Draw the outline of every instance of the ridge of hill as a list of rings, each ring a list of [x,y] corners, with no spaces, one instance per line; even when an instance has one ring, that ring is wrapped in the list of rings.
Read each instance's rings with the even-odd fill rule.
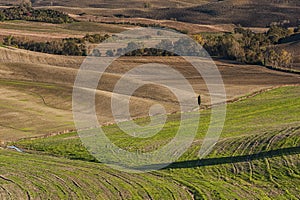
[[[93,14],[109,16],[124,16],[132,18],[138,17],[164,20],[169,19],[186,22],[201,24],[240,24],[247,27],[266,27],[273,23],[282,24],[287,24],[291,26],[296,26],[299,24],[300,16],[300,2],[296,0],[263,0],[259,1],[253,0],[241,0],[205,1],[187,0],[182,3],[179,1],[172,0],[166,1],[136,1],[132,0],[128,2],[120,1],[107,1],[101,0],[95,1],[54,1],[47,0],[43,1],[34,1],[33,5],[50,7],[54,9],[58,6],[58,10],[62,7],[82,8],[77,12],[86,13],[92,12]],[[1,0],[0,4],[4,5],[7,4],[7,0]],[[93,11],[88,8],[97,9]],[[150,7],[145,7],[148,3]]]

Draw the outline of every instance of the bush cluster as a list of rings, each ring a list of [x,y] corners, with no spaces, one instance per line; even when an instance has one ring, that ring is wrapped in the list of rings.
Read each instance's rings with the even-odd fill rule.
[[[74,19],[70,17],[66,14],[62,12],[49,9],[33,9],[30,4],[21,4],[21,5],[13,7],[1,9],[0,12],[0,21],[11,20],[21,20],[34,21],[52,23],[58,24],[67,23],[71,23],[75,21]]]
[[[103,41],[109,37],[109,35],[104,35],[96,34],[92,35],[88,34],[82,38],[67,38],[60,40],[43,42],[29,41],[25,41],[22,39],[17,38],[13,36],[8,36],[3,39],[3,44],[9,46],[13,46],[19,48],[28,50],[33,51],[45,53],[62,55],[81,56],[86,56],[87,54],[86,42],[93,43],[99,43]]]
[[[256,33],[252,31],[241,28],[236,28],[234,33],[230,33],[222,35],[214,36],[211,35],[204,38],[202,38],[203,47],[207,50],[210,55],[227,59],[236,60],[243,63],[265,65],[282,65],[282,67],[287,67],[291,65],[292,59],[292,55],[284,49],[277,48],[277,44],[282,40],[288,37],[294,33],[286,28],[276,26],[272,26],[267,32],[263,33]]]

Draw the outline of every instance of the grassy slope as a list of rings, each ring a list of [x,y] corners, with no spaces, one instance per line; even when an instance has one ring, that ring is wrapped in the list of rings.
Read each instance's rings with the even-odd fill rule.
[[[300,87],[287,87],[273,90],[267,93],[262,94],[247,100],[231,104],[228,104],[226,122],[222,134],[222,138],[227,138],[247,136],[276,131],[300,125],[298,121],[300,110],[299,106],[300,100],[298,97],[300,91]],[[179,125],[179,115],[169,115],[168,123],[159,134],[151,138],[142,141],[138,139],[136,140],[129,138],[119,130],[119,128],[115,125],[105,127],[108,136],[119,145],[124,148],[130,146],[136,149],[141,148],[141,150],[149,149],[156,145],[164,142],[174,135],[174,133]],[[80,145],[79,139],[75,137],[77,133],[69,133],[71,134],[57,136],[45,139],[41,139],[32,141],[28,140],[22,141],[17,144],[22,147],[47,151],[56,155],[62,155],[68,157]],[[207,130],[210,114],[209,110],[201,112],[201,119],[197,136],[194,145],[198,148]],[[138,119],[138,123],[143,124],[147,122],[147,119]],[[189,153],[191,159],[197,155],[192,155]],[[82,148],[77,151],[82,153]],[[57,147],[61,149],[56,149]]]
[[[60,175],[68,184],[63,187],[67,194],[60,194],[65,197],[73,193],[65,187],[74,187],[74,183],[70,183],[70,179],[74,179],[79,183],[90,180],[96,180],[93,185],[102,185],[88,194],[93,195],[102,193],[110,187],[96,178],[106,177],[108,173],[113,173],[117,177],[127,176],[126,180],[107,178],[121,191],[117,196],[124,199],[124,189],[136,198],[139,198],[141,193],[134,193],[134,189],[125,182],[140,182],[141,178],[151,185],[160,183],[161,187],[167,187],[176,196],[170,197],[175,199],[182,195],[187,195],[187,189],[195,199],[247,199],[296,199],[300,198],[299,193],[300,174],[299,149],[300,142],[299,137],[300,132],[299,115],[299,101],[300,86],[296,87],[284,87],[267,92],[246,100],[228,105],[228,116],[222,138],[208,158],[199,164],[195,159],[208,121],[209,111],[202,112],[202,121],[197,138],[191,148],[178,162],[163,170],[141,175],[130,175],[108,169],[100,164],[85,162],[71,161],[61,158],[59,162],[59,168],[53,171],[49,167],[48,174],[43,176],[51,177],[67,164],[68,174]],[[30,141],[26,140],[18,142],[17,145],[41,151],[47,154],[64,156],[70,158],[90,160],[89,154],[85,153],[75,133]],[[3,160],[7,160],[1,167],[6,179],[18,180],[19,176],[27,176],[32,169],[37,176],[41,176],[41,167],[35,168],[34,162],[43,163],[56,162],[58,158],[26,154],[18,154],[2,150],[1,155]],[[115,142],[127,146],[127,142],[143,148],[156,144],[161,141],[167,141],[173,134],[174,128],[178,124],[176,116],[171,116],[163,133],[142,144],[138,141],[127,139]],[[160,193],[161,189],[148,188],[147,184],[148,194],[153,198],[170,198],[169,193]],[[122,136],[114,125],[106,128],[112,140],[117,140]],[[81,173],[74,175],[72,169],[79,166],[83,170],[89,167],[89,171],[85,173],[85,177],[81,177]],[[13,194],[18,191],[17,186],[11,183],[5,187]],[[31,185],[26,185],[22,190],[28,190],[30,195],[34,194],[34,190]],[[39,195],[47,195],[48,189],[34,188],[40,191]],[[18,159],[18,168],[9,173],[11,165],[15,164]],[[41,179],[35,179],[35,184],[43,184]],[[78,192],[87,192],[83,187],[77,188]],[[24,175],[20,171],[25,165],[27,166]],[[58,195],[59,190],[54,190],[52,196]],[[161,177],[165,181],[162,185],[160,181]],[[138,121],[143,124],[143,119]]]
[[[1,150],[0,158],[1,162],[0,167],[1,171],[0,180],[0,199],[22,199],[30,197],[30,199],[121,199],[128,199],[132,198],[139,199],[149,199],[151,197],[156,199],[163,196],[168,199],[175,197],[181,199],[188,199],[190,196],[187,189],[182,189],[178,183],[171,181],[167,181],[162,177],[153,174],[137,175],[116,172],[104,166],[80,161],[74,161],[46,156],[30,155],[28,154],[24,155],[2,150]]]

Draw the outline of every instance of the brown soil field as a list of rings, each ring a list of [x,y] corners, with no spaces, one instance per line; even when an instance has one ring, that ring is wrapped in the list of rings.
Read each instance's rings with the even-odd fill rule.
[[[85,1],[79,0],[67,1],[51,0],[53,1],[47,0],[35,0],[37,1],[33,1],[33,6],[49,6],[51,5],[56,6],[77,7],[81,7],[86,8],[84,7],[97,8],[114,8],[118,7],[133,8],[144,8],[145,3],[151,2],[150,3],[152,8],[153,7],[157,8],[164,7],[183,7],[202,4],[205,4],[213,0],[181,0],[183,1],[175,0],[160,1],[158,0],[132,0],[128,1],[116,0],[112,1],[102,0],[97,0]],[[17,4],[23,1],[19,0],[15,1],[1,0],[0,5],[8,5]]]
[[[15,20],[17,21],[10,21],[0,22],[0,38],[5,36],[12,35],[18,37],[26,38],[27,40],[42,41],[46,41],[64,38],[75,37],[81,38],[87,34],[87,33],[92,34],[98,33],[103,34],[107,34],[105,33],[112,34],[121,32],[135,27],[135,26],[107,24],[90,22],[89,21],[83,22],[77,22],[69,24],[54,24],[37,22],[21,21]]]
[[[206,32],[210,33],[211,32],[215,33],[216,32],[232,32],[235,26],[236,25],[230,24],[223,24],[211,25],[195,24],[186,22],[182,22],[171,20],[157,20],[138,17],[136,18],[125,18],[111,17],[107,17],[92,15],[87,15],[81,16],[73,14],[70,14],[70,16],[80,21],[90,21],[104,23],[115,23],[120,24],[129,23],[134,25],[135,24],[152,25],[158,25],[162,27],[165,27],[178,30],[181,31],[186,31],[190,34],[194,34]]]
[[[56,132],[74,129],[71,110],[72,100],[72,88],[78,69],[84,59],[80,57],[56,56],[13,49],[1,48],[0,49],[0,82],[1,86],[0,105],[0,113],[2,113],[0,124],[1,128],[0,133],[2,142],[28,137],[40,136]],[[133,68],[140,65],[150,63],[159,63],[171,66],[183,74],[192,85],[196,93],[201,94],[204,107],[210,105],[210,97],[205,83],[200,75],[196,73],[194,68],[188,63],[180,57],[121,57],[114,62],[103,75],[97,89],[96,102],[97,112],[100,123],[104,124],[113,122],[110,106],[112,93],[114,86],[124,73]],[[252,94],[265,89],[286,85],[290,85],[299,84],[300,76],[298,75],[274,71],[259,66],[251,65],[241,65],[237,63],[220,60],[214,62],[218,67],[223,79],[227,95],[227,100],[231,101],[243,96]],[[178,105],[174,98],[173,94],[164,87],[158,87],[151,85],[145,85],[141,90],[137,90],[131,98],[130,110],[132,118],[147,116],[149,111],[150,106],[158,103],[163,105],[169,113],[178,111]],[[215,77],[208,77],[212,79]]]
[[[38,7],[57,9],[66,11],[66,12],[75,14],[84,13],[101,16],[122,16],[134,18],[148,18],[162,20],[176,19],[178,21],[200,24],[240,24],[243,26],[265,27],[269,25],[273,22],[279,22],[285,20],[289,20],[292,26],[296,26],[298,24],[300,4],[298,0],[278,0],[274,1],[266,0],[225,0],[221,1],[213,0],[187,0],[183,1],[173,0],[161,1],[153,0],[149,1],[147,0],[139,1],[135,0],[123,1],[118,0],[114,1],[99,0],[87,1],[81,1],[77,0],[73,1],[64,1],[52,0],[38,1],[34,1],[33,6]],[[7,0],[1,0],[0,5],[8,5],[21,3],[21,1],[8,2]],[[150,7],[145,6],[146,3],[150,3]]]
[[[44,6],[65,11],[69,13],[76,14],[83,13],[100,16],[115,16],[129,18],[146,18],[160,20],[166,20],[175,19],[178,21],[199,24],[208,24],[212,25],[217,24],[240,24],[246,27],[267,27],[273,22],[281,22],[284,20],[289,20],[292,26],[296,26],[299,18],[299,1],[295,0],[279,0],[275,2],[268,0],[262,0],[258,1],[254,0],[231,0],[221,1],[212,0],[208,1],[191,1],[184,5],[180,5],[180,1],[173,2],[167,1],[151,1],[152,7],[150,8],[143,8],[145,2],[137,1],[126,1],[126,3],[118,1],[104,3],[99,1],[98,3],[88,3],[84,1],[80,5],[74,1],[72,2],[58,3],[52,6],[44,0],[44,4],[36,4],[36,6]]]

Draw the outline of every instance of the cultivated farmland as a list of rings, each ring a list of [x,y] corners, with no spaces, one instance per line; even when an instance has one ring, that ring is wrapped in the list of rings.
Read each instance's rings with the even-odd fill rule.
[[[177,162],[162,170],[145,174],[135,175],[112,170],[99,163],[95,163],[84,151],[74,133],[42,139],[21,141],[15,144],[31,151],[24,155],[6,151],[1,151],[1,158],[7,160],[6,165],[1,166],[1,171],[5,172],[2,178],[3,185],[1,194],[13,197],[31,196],[33,198],[42,198],[51,194],[53,199],[64,198],[80,198],[84,197],[95,198],[108,198],[123,199],[139,197],[148,199],[165,198],[205,199],[210,198],[214,199],[231,198],[299,198],[299,191],[296,186],[299,181],[299,129],[299,101],[297,97],[299,93],[299,87],[285,87],[276,89],[246,100],[229,105],[230,115],[226,124],[224,134],[214,150],[208,157],[200,162],[196,160],[197,154],[205,128],[200,124],[197,139],[187,153]],[[148,145],[153,145],[160,141],[167,140],[172,134],[172,128],[168,127],[160,136],[153,138]],[[113,139],[120,138],[114,126],[107,126],[107,132]],[[275,113],[287,112],[293,118],[286,118]],[[208,111],[203,111],[204,118],[202,122],[205,126]],[[174,124],[177,120],[175,115],[169,123]],[[127,141],[124,137],[121,143],[125,148]],[[15,171],[10,169],[9,165],[16,165]],[[65,158],[77,159],[86,161],[72,161]],[[25,178],[27,185],[22,183]],[[59,159],[53,156],[65,157]],[[268,107],[272,103],[272,110]],[[241,125],[248,128],[241,129]],[[34,177],[28,176],[35,173]],[[133,142],[130,138],[127,142]],[[51,187],[47,187],[50,181]]]
[[[299,2],[295,0],[262,1],[246,0],[216,0],[118,1],[95,0],[89,1],[43,1],[39,0],[16,2],[0,0],[0,199],[22,200],[27,199],[152,199],[300,199],[300,121],[299,28]],[[95,108],[97,120],[108,139],[119,148],[118,153],[124,150],[138,155],[160,150],[175,138],[182,122],[181,116],[187,127],[183,130],[182,140],[190,137],[193,127],[197,127],[195,136],[186,151],[168,166],[160,157],[167,157],[162,153],[158,157],[149,159],[151,164],[145,165],[138,163],[140,168],[155,170],[145,173],[131,173],[114,169],[104,163],[116,164],[105,154],[111,152],[119,156],[108,143],[97,152],[81,141],[94,135],[80,135],[80,130],[76,130],[72,108],[72,94],[77,74],[87,55],[94,55],[98,62],[117,54],[120,49],[92,51],[103,37],[113,42],[117,33],[143,27],[169,28],[190,36],[213,53],[212,59],[220,73],[226,92],[225,101],[212,103],[212,97],[223,95],[214,91],[209,91],[205,79],[216,85],[217,74],[209,73],[204,77],[183,57],[158,51],[154,53],[142,45],[140,51],[116,58],[104,72],[98,73],[98,67],[88,71],[102,76],[94,91],[89,87],[82,87],[85,96],[95,92]],[[146,64],[149,75],[177,86],[181,83],[176,77],[163,76],[164,72],[151,67],[149,63],[168,66],[181,73],[194,90],[192,94],[181,89],[182,96],[192,99],[196,106],[191,112],[181,113],[179,101],[167,87],[149,82],[128,95],[127,91],[118,91],[117,102],[121,102],[128,96],[130,115],[118,120],[113,117],[112,98],[116,93],[115,87],[125,74]],[[149,123],[154,114],[148,111],[157,103],[166,109],[166,122],[163,126]],[[203,145],[213,140],[220,127],[222,132],[217,142],[204,158],[198,157]],[[145,133],[160,129],[158,133],[147,138],[137,137],[140,133],[130,126],[132,122],[140,125]],[[226,103],[226,113],[224,127],[219,124],[222,119],[212,120],[213,115]],[[127,88],[141,82],[134,74],[125,78]],[[142,39],[170,39],[162,33],[155,35],[143,35]],[[176,42],[165,41],[174,51]],[[5,10],[13,4],[21,4],[9,11]],[[129,127],[133,134],[128,134],[122,127]],[[126,110],[121,103],[117,108],[122,111]],[[212,130],[210,137],[206,137],[207,130]],[[91,142],[97,144],[98,140],[94,136]],[[69,51],[77,52],[80,48],[81,54],[73,54]],[[202,57],[203,67],[208,59]],[[96,128],[89,126],[88,130],[92,132]],[[58,19],[68,19],[60,24]],[[99,161],[92,155],[100,155]],[[176,150],[180,150],[182,146],[176,145]],[[128,166],[135,166],[133,161]],[[134,160],[129,156],[127,160]],[[197,98],[200,104],[198,109]]]

